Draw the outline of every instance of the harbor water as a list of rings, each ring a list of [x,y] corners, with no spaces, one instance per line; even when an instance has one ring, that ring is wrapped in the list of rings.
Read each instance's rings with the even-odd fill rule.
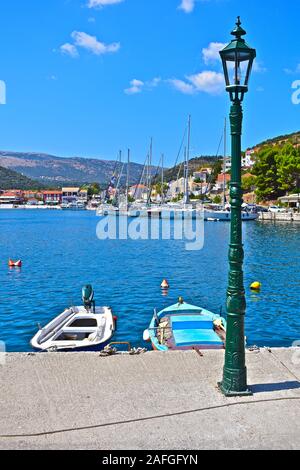
[[[0,283],[1,287],[0,308],[0,339],[10,352],[31,351],[30,340],[37,330],[38,324],[45,325],[68,306],[81,304],[81,287],[86,284],[92,284],[95,290],[97,304],[111,306],[118,317],[118,328],[114,341],[130,341],[133,346],[145,346],[142,339],[143,332],[150,322],[154,308],[159,310],[176,302],[180,295],[188,302],[218,313],[225,310],[226,292],[228,272],[228,251],[229,223],[205,223],[205,247],[199,251],[186,251],[184,240],[112,240],[100,241],[95,234],[99,220],[93,211],[45,211],[1,210],[0,215]],[[244,224],[245,260],[245,283],[247,294],[246,333],[249,345],[268,346],[290,346],[300,338],[299,294],[300,290],[300,224],[249,222]],[[7,264],[9,258],[23,260],[22,269],[10,269]],[[164,296],[159,286],[165,277],[170,282],[170,291]],[[251,293],[249,286],[254,281],[262,282],[261,293]]]

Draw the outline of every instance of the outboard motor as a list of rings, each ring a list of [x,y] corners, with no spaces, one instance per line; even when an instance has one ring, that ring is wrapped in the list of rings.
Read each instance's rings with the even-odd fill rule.
[[[92,286],[91,285],[87,285],[82,288],[82,298],[83,304],[86,310],[89,311],[93,308],[93,313],[95,313],[95,308],[94,291]]]

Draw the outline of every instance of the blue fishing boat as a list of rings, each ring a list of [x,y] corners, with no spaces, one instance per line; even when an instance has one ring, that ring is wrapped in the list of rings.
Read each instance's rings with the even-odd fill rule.
[[[153,349],[158,351],[179,350],[187,350],[194,349],[198,350],[209,349],[224,349],[226,337],[226,321],[222,316],[213,313],[205,309],[186,303],[181,297],[178,303],[167,308],[157,313],[155,311],[149,327],[144,333],[144,340],[152,343]]]

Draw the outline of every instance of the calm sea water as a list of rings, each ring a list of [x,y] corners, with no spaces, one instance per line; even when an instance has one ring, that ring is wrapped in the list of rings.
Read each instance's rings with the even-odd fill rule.
[[[68,306],[81,304],[81,286],[90,282],[95,288],[97,305],[111,305],[119,319],[116,341],[131,341],[134,346],[144,345],[142,339],[143,330],[148,326],[154,308],[160,309],[176,302],[180,294],[188,302],[205,307],[217,313],[225,304],[228,265],[227,260],[229,223],[205,223],[205,245],[203,251],[187,252],[183,241],[99,241],[96,236],[96,227],[99,220],[93,212],[45,211],[18,211],[0,210],[0,340],[5,342],[8,351],[31,351],[30,340],[37,330],[37,323],[46,324]],[[245,284],[247,288],[247,304],[246,331],[249,345],[288,346],[300,338],[300,226],[289,224],[263,224],[255,222],[244,224],[245,252]],[[8,269],[7,262],[9,257],[23,260],[23,269]],[[172,286],[167,297],[162,296],[160,285],[163,278],[167,278]],[[249,285],[258,279],[264,285],[260,294],[250,293]]]

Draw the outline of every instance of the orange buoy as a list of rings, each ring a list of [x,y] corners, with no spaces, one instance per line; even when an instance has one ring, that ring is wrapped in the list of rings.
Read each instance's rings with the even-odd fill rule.
[[[164,289],[169,289],[170,286],[167,280],[165,279],[164,279],[161,285],[161,288]]]
[[[10,259],[9,258],[9,262],[8,263],[9,267],[22,267],[22,262],[21,260],[15,261],[14,261]]]

